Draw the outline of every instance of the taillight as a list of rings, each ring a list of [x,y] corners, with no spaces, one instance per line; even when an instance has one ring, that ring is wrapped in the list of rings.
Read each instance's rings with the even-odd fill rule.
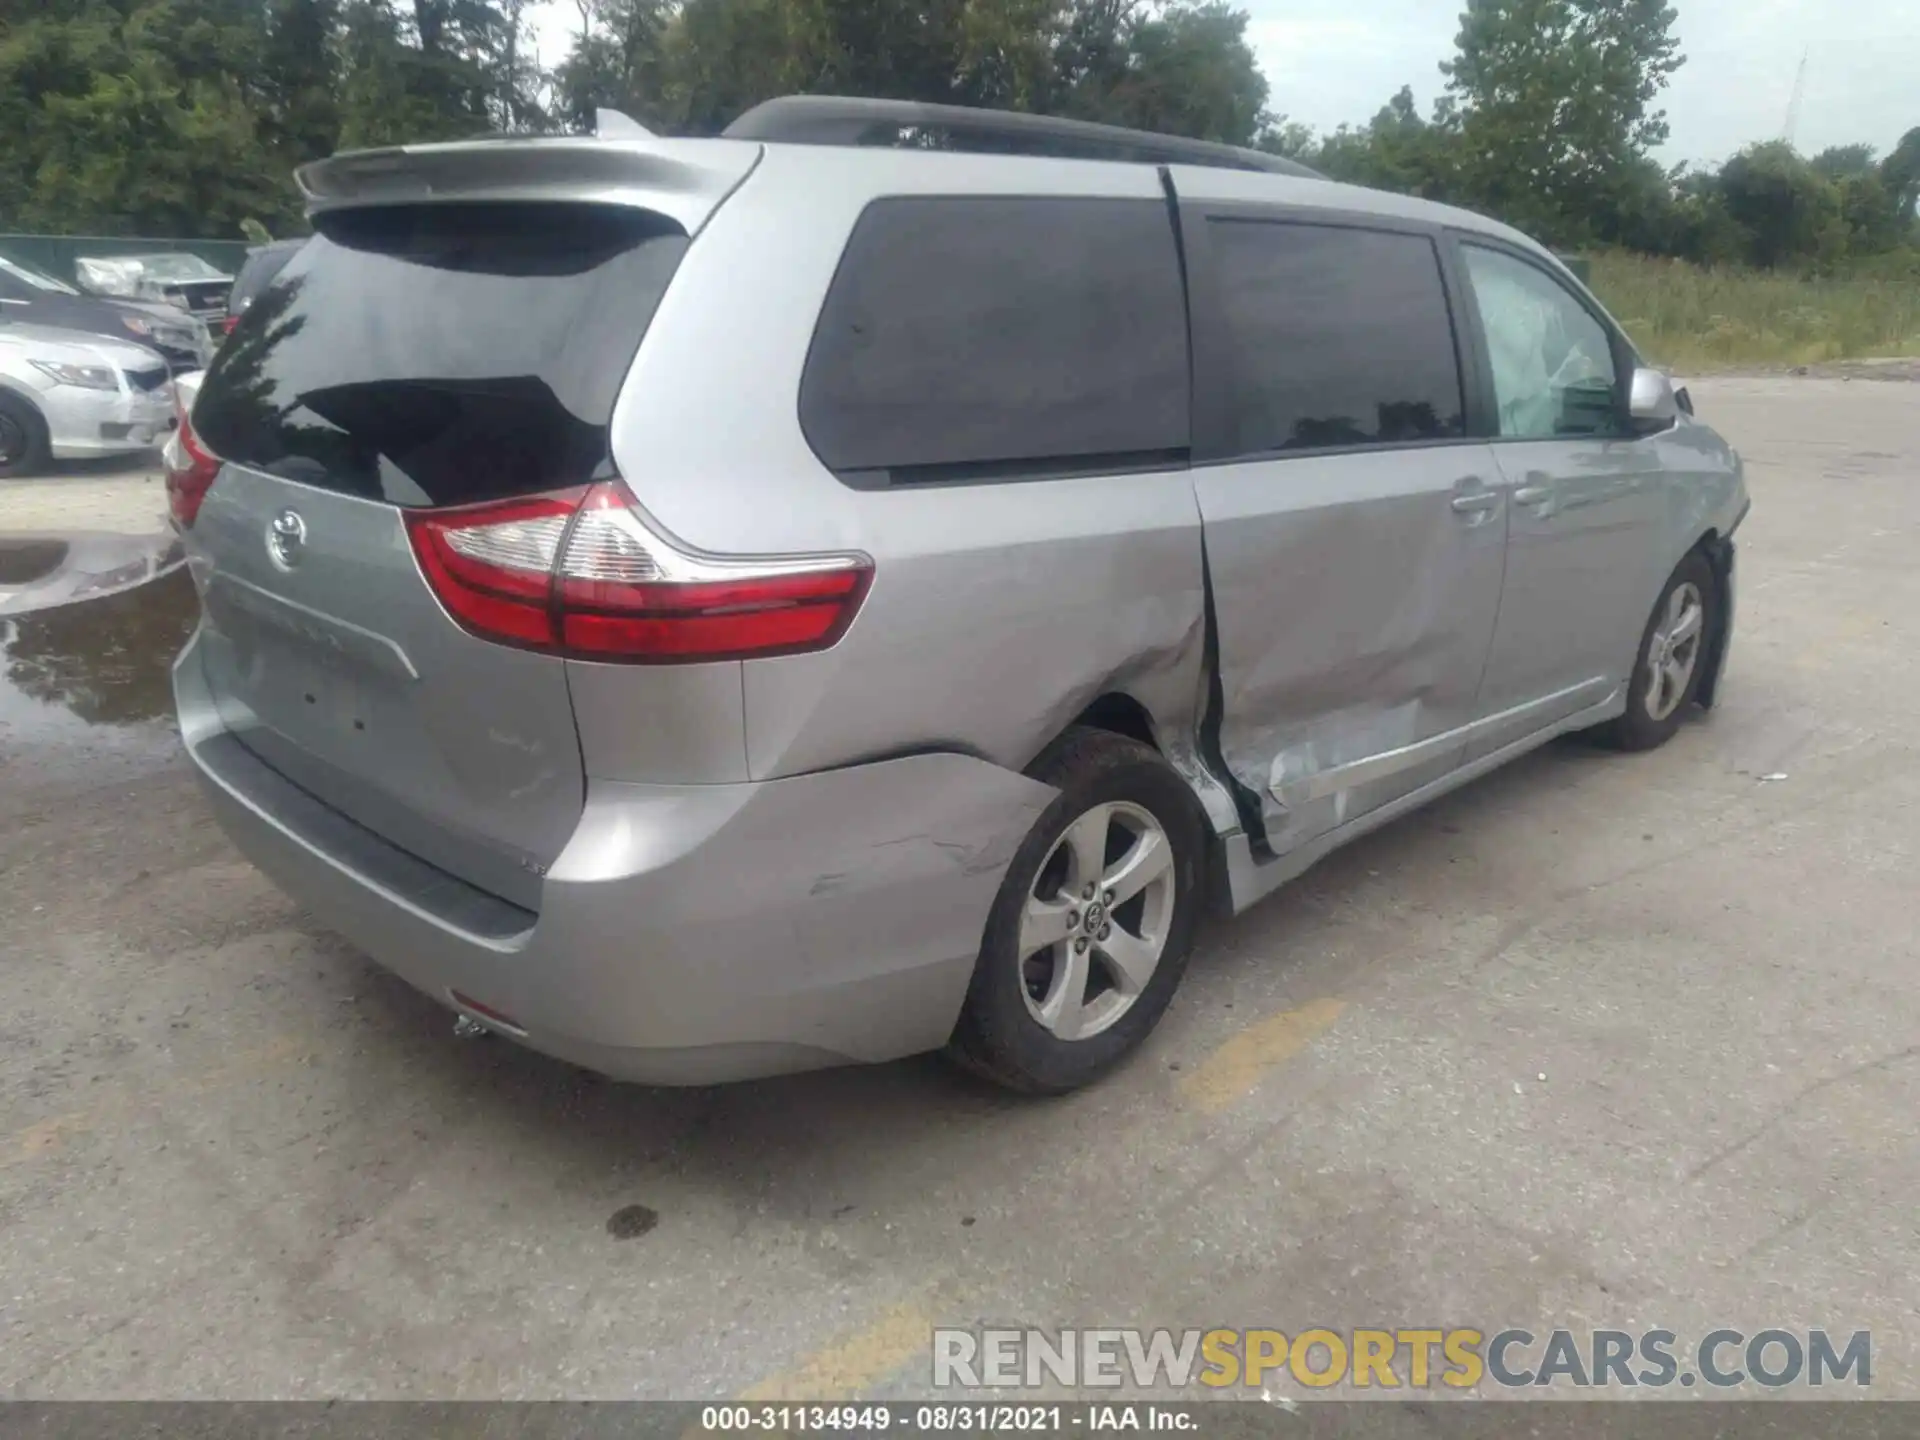
[[[169,508],[173,520],[183,529],[193,525],[206,495],[219,471],[220,461],[204,447],[193,430],[186,408],[176,399],[177,423],[163,448],[162,457]]]
[[[854,617],[871,579],[871,562],[861,555],[759,559],[708,559],[687,554],[647,528],[624,484],[615,480],[566,492],[451,509],[406,512],[407,531],[424,576],[451,616],[472,634],[518,646],[611,661],[670,663],[788,654],[827,648],[838,640]]]
[[[222,334],[231,334],[239,320],[238,314],[229,314],[224,319],[222,323]]]

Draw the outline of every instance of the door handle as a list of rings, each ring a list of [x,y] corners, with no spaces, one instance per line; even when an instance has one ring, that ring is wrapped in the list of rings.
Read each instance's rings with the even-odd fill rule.
[[[1554,496],[1553,486],[1544,484],[1533,484],[1517,488],[1514,492],[1514,499],[1516,503],[1524,505],[1540,505],[1551,501]]]
[[[1496,509],[1500,502],[1499,494],[1493,490],[1454,495],[1450,502],[1452,510],[1456,513],[1466,515],[1482,514]]]

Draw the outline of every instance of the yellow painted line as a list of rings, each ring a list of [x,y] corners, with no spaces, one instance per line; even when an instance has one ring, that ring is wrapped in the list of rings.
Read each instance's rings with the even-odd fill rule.
[[[929,1356],[934,1320],[926,1300],[916,1300],[891,1308],[863,1329],[838,1337],[830,1344],[801,1360],[796,1366],[759,1382],[738,1397],[744,1401],[840,1401],[853,1399],[909,1361]]]
[[[1256,1022],[1231,1037],[1191,1072],[1182,1077],[1179,1088],[1186,1102],[1209,1114],[1227,1107],[1252,1090],[1267,1072],[1295,1056],[1334,1024],[1346,1006],[1342,1000],[1321,997],[1297,1009],[1281,1012]]]
[[[123,1093],[106,1098],[96,1105],[43,1119],[16,1133],[11,1144],[0,1152],[0,1158],[12,1164],[30,1160],[55,1150],[71,1137],[125,1120],[143,1110],[203,1093],[307,1058],[312,1052],[309,1044],[293,1036],[284,1036],[258,1049],[233,1055],[222,1065],[166,1080],[136,1094]]]

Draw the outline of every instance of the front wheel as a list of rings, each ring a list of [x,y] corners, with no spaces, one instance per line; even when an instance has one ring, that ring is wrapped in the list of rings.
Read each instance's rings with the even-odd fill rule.
[[[47,427],[39,412],[30,404],[19,397],[0,392],[0,478],[19,478],[36,474],[46,467],[50,453]]]
[[[1155,751],[1130,739],[1076,727],[1044,755],[1029,772],[1061,791],[1019,848],[992,907],[976,971],[949,1050],[965,1066],[1008,1088],[1035,1094],[1063,1093],[1092,1082],[1139,1044],[1162,1016],[1188,962],[1200,899],[1205,823],[1187,784]]]
[[[1678,727],[1703,678],[1712,634],[1718,618],[1719,592],[1714,572],[1703,555],[1696,551],[1689,554],[1673,572],[1656,603],[1644,631],[1631,680],[1625,713],[1599,730],[1599,737],[1625,751],[1651,750],[1666,742]]]

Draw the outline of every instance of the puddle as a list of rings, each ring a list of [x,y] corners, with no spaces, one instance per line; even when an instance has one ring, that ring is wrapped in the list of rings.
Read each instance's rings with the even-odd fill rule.
[[[28,612],[0,615],[0,763],[53,764],[63,751],[73,758],[119,752],[129,759],[150,756],[172,758],[177,748],[170,689],[170,666],[190,636],[198,617],[198,600],[186,569],[178,566],[157,578],[92,599],[76,599]]]
[[[71,546],[65,540],[32,538],[18,541],[0,541],[0,585],[10,589],[27,586],[46,579],[56,572],[69,555]]]

